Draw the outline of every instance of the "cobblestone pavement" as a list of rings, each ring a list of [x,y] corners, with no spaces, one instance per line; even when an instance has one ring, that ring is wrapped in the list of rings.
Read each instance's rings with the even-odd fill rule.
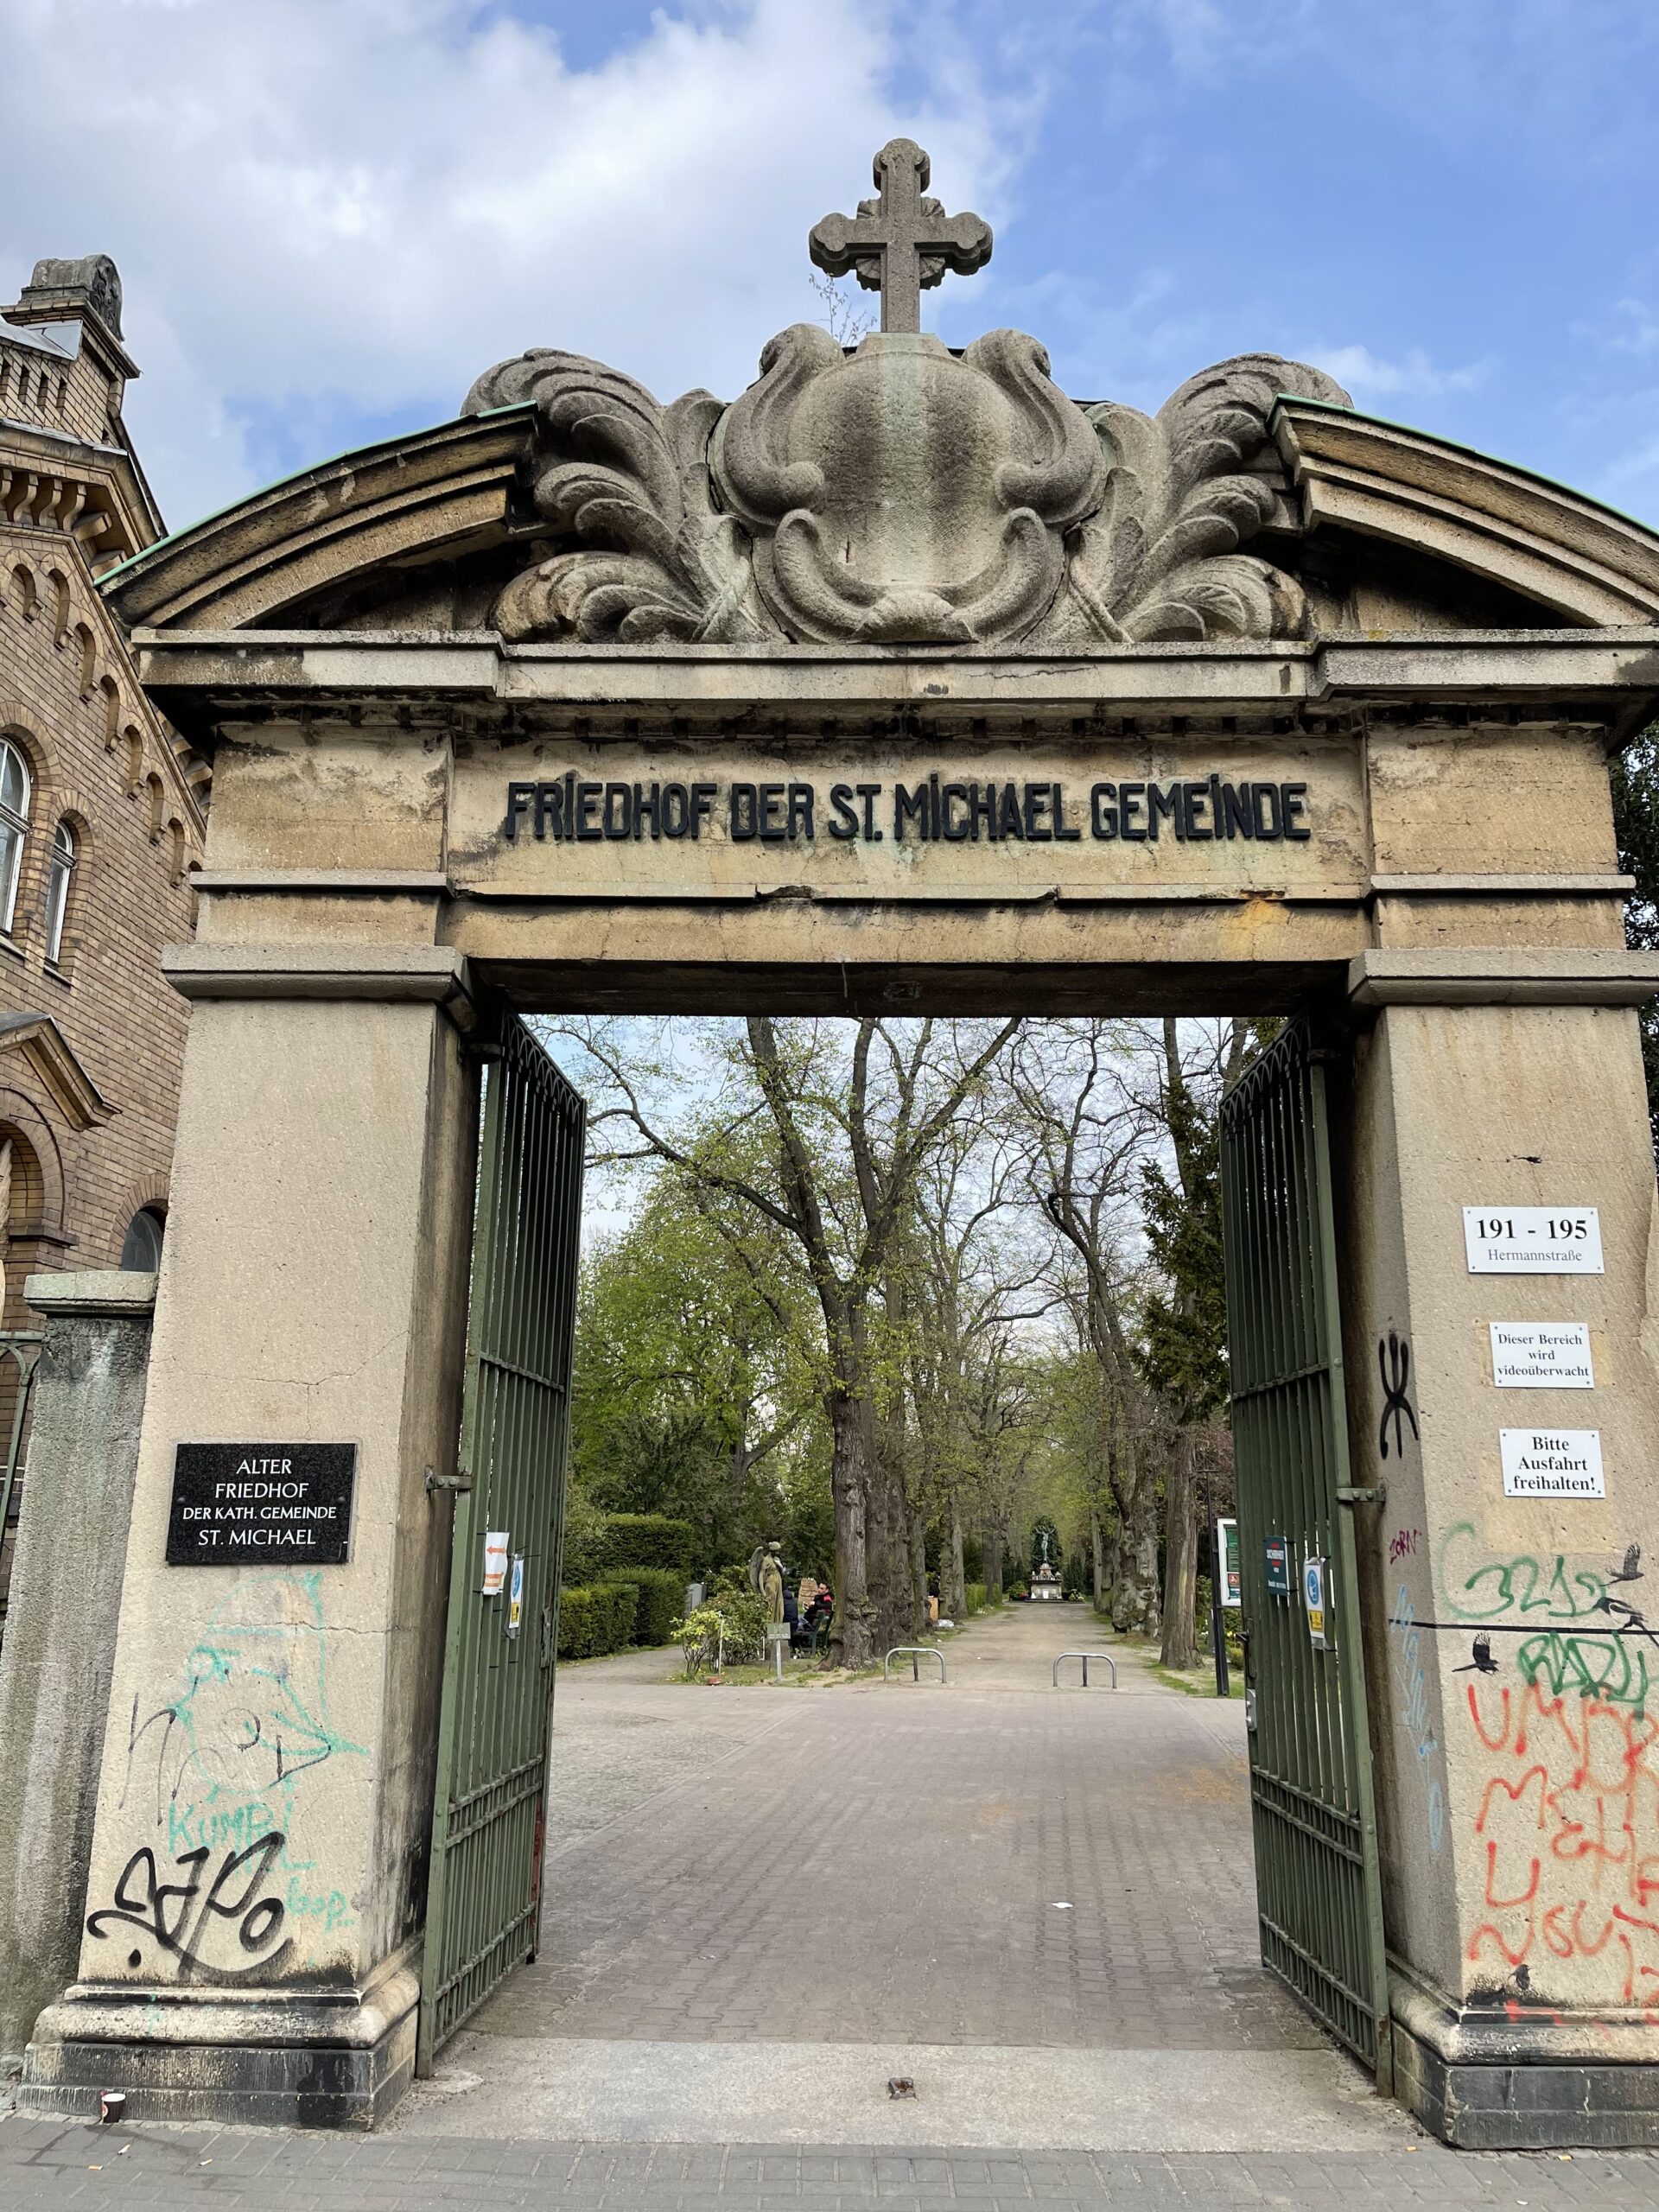
[[[1082,1609],[1020,1607],[952,1641],[948,1686],[899,1681],[817,1689],[702,1688],[584,1669],[561,1685],[543,1955],[478,2017],[472,2036],[1198,2049],[1318,2046],[1319,2034],[1259,1967],[1242,1708],[1167,1691],[1127,1655],[1120,1688],[1051,1688],[1052,1656],[1095,1633]]]
[[[672,1655],[648,1654],[566,1671],[559,1689],[546,1950],[447,2050],[439,2082],[417,2088],[389,2130],[372,2138],[181,2127],[136,2130],[0,2117],[0,2212],[187,2202],[222,2212],[378,2212],[482,2205],[499,2212],[919,2212],[925,2205],[1196,2208],[1376,2204],[1446,2212],[1659,2205],[1659,2159],[1638,2154],[1452,2154],[1428,2140],[1322,2039],[1257,1966],[1241,1710],[1166,1690],[1130,1656],[1118,1690],[1052,1691],[1050,1661],[1088,1618],[1070,1608],[977,1623],[950,1646],[951,1684],[711,1691],[664,1681]],[[889,2102],[880,2075],[901,2063],[917,2077],[918,2103]]]
[[[226,2212],[436,2212],[438,2208],[480,2206],[494,2212],[914,2212],[959,2202],[984,2212],[1037,2202],[1055,2212],[1221,2212],[1221,2208],[1412,2208],[1414,2212],[1569,2212],[1569,2208],[1651,2209],[1659,2199],[1659,2161],[1641,2154],[1455,2154],[1427,2144],[1378,2155],[1127,2156],[758,2145],[633,2146],[151,2129],[144,2131],[0,2119],[0,2199],[8,2212],[47,2212],[157,2203]]]

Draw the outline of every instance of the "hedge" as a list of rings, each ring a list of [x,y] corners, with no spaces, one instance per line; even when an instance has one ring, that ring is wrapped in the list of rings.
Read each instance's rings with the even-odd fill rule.
[[[970,1618],[985,1607],[987,1596],[986,1586],[982,1582],[969,1582],[964,1586],[965,1616]]]
[[[671,1640],[683,1612],[686,1586],[683,1573],[670,1568],[632,1564],[601,1577],[601,1587],[624,1582],[638,1588],[638,1609],[632,1633],[636,1643],[658,1646]]]
[[[619,1581],[601,1586],[563,1588],[560,1594],[557,1655],[561,1659],[579,1659],[603,1655],[626,1648],[632,1639],[641,1593],[635,1583]]]
[[[688,1579],[696,1538],[690,1522],[655,1514],[596,1514],[590,1509],[570,1514],[567,1521],[565,1558],[567,1571],[582,1585],[592,1585],[606,1576],[631,1570],[635,1565],[677,1573],[683,1586]]]

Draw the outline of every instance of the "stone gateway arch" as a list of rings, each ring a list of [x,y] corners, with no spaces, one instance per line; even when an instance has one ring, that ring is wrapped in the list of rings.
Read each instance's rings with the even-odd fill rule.
[[[1362,413],[1316,368],[1251,354],[1195,375],[1155,415],[1058,390],[1036,338],[1001,329],[957,352],[919,330],[920,290],[988,257],[989,231],[929,197],[926,156],[898,140],[876,158],[877,196],[813,232],[813,257],[880,289],[883,327],[849,352],[805,323],[770,340],[741,397],[658,399],[620,370],[541,349],[480,375],[456,419],[314,468],[129,560],[105,585],[151,696],[215,769],[197,938],[167,957],[193,1014],[78,1980],[37,2024],[24,2099],[74,2111],[124,2086],[130,2113],[372,2123],[414,2066],[443,1840],[446,1653],[478,1597],[461,1421],[476,1185],[515,1220],[543,1200],[513,1129],[580,1124],[515,1045],[510,1010],[1280,1013],[1294,1042],[1231,1113],[1230,1251],[1245,1529],[1263,1951],[1432,2127],[1484,2144],[1659,2140],[1659,1730],[1640,1562],[1659,1557],[1659,1239],[1637,1015],[1659,963],[1624,949],[1607,764],[1659,702],[1659,537],[1532,474]],[[308,1483],[332,1546],[179,1563],[189,1511],[213,1519],[213,1483]],[[1274,1897],[1316,1846],[1332,1887],[1322,1934],[1300,1936]],[[1270,1738],[1319,1719],[1330,1774],[1274,1764]],[[535,1678],[536,1619],[514,1649]]]

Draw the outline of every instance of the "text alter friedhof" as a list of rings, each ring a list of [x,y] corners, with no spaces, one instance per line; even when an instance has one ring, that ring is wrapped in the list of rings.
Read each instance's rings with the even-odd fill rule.
[[[1588,1325],[1579,1322],[1548,1323],[1492,1321],[1490,1327],[1494,1386],[1502,1389],[1590,1389],[1595,1384]]]
[[[1551,1206],[1523,1205],[1465,1206],[1462,1208],[1467,1268],[1471,1274],[1602,1274],[1604,1267],[1598,1207],[1571,1205]]]
[[[1605,1497],[1605,1492],[1599,1430],[1503,1428],[1499,1433],[1504,1494],[1509,1497],[1542,1498]]]
[[[242,1566],[253,1561],[289,1560],[308,1566],[344,1563],[348,1556],[357,1447],[354,1444],[250,1444],[184,1443],[177,1446],[165,1558],[170,1565]]]

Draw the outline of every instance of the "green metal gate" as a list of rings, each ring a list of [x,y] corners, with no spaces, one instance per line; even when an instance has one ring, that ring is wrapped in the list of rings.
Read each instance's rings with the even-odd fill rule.
[[[455,1503],[416,2069],[429,2073],[436,2050],[517,1965],[533,1955],[538,1941],[547,1753],[550,1730],[583,1156],[583,1103],[517,1017],[504,1012],[485,1061],[459,1484]],[[487,1537],[505,1531],[505,1577],[499,1595],[485,1595]]]
[[[1250,1734],[1251,1793],[1262,1961],[1389,2087],[1392,2084],[1386,1969],[1351,1512],[1357,1493],[1350,1488],[1324,1062],[1306,1019],[1297,1019],[1239,1079],[1221,1105],[1224,1235]],[[1310,1561],[1323,1565],[1325,1644],[1317,1643],[1306,1579]]]

